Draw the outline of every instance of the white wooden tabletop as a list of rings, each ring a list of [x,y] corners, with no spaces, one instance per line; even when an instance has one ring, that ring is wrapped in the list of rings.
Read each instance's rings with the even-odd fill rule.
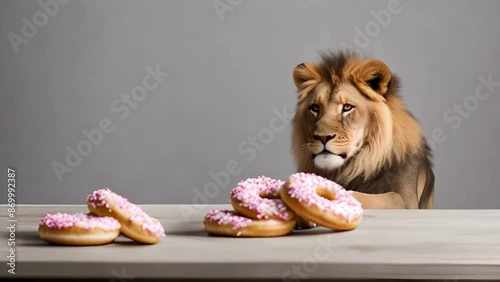
[[[74,247],[50,245],[39,239],[37,233],[38,223],[43,214],[59,212],[87,212],[84,205],[17,205],[16,242],[16,278],[115,278],[115,282],[143,278],[208,278],[253,279],[257,278],[276,279],[323,279],[342,278],[371,279],[375,278],[396,279],[439,279],[451,281],[462,279],[481,279],[500,280],[500,210],[366,210],[362,222],[355,230],[344,232],[334,232],[324,228],[296,231],[289,236],[272,238],[235,238],[208,236],[203,230],[203,216],[211,209],[231,208],[229,205],[196,206],[180,205],[142,205],[144,210],[161,221],[166,231],[166,236],[160,243],[153,245],[142,245],[120,236],[115,243],[102,246]],[[2,271],[0,277],[13,277],[7,271],[6,262],[8,230],[1,227],[0,263]],[[7,222],[6,214],[2,213],[0,220]],[[1,210],[7,211],[6,205],[0,205]]]

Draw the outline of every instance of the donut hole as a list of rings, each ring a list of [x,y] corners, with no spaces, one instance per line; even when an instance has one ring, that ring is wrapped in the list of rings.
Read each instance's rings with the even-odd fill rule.
[[[280,195],[278,194],[263,193],[259,193],[259,197],[267,199],[280,199]]]
[[[335,195],[334,191],[328,190],[321,187],[317,187],[316,189],[316,193],[321,197],[325,198],[331,201],[335,200]]]

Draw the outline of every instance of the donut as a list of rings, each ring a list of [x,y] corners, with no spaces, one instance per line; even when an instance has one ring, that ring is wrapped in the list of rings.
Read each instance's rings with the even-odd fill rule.
[[[285,203],[297,213],[301,217],[325,227],[336,230],[350,230],[356,228],[363,216],[363,210],[360,202],[355,199],[348,191],[338,184],[323,177],[310,173],[305,173],[302,172],[291,175],[280,191],[281,197]]]
[[[77,213],[73,214],[59,213],[54,214],[47,214],[43,216],[39,223],[38,233],[40,238],[45,241],[52,243],[67,245],[100,245],[109,243],[115,240],[120,235],[120,223],[115,219],[111,217],[100,217],[89,214]]]
[[[231,203],[234,209],[240,214],[251,219],[272,219],[288,221],[290,220],[294,220],[296,215],[294,211],[287,207],[280,198],[279,190],[285,182],[280,180],[273,179],[265,176],[261,176],[256,178],[249,178],[238,183],[236,187],[232,191],[230,197]]]
[[[91,213],[100,216],[109,216],[114,218],[120,222],[121,226],[120,231],[126,236],[138,242],[152,244],[159,242],[159,240],[165,236],[165,233],[162,224],[156,219],[151,217],[147,214],[138,206],[130,202],[125,198],[113,192],[109,188],[106,188],[95,191],[87,197],[87,206]]]
[[[287,235],[292,232],[296,224],[295,220],[286,221],[270,219],[266,220],[258,220],[252,219],[242,216],[231,210],[211,210],[205,217],[204,224],[206,233],[213,235],[240,237],[274,237]]]

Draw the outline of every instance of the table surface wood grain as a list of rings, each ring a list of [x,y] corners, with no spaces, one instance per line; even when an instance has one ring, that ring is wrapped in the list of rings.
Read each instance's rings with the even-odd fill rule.
[[[109,245],[79,247],[50,245],[39,239],[37,229],[40,218],[47,213],[64,212],[88,212],[84,205],[17,205],[16,218],[16,277],[73,278],[113,278],[117,281],[127,281],[138,278],[247,279],[251,278],[280,279],[325,279],[342,278],[371,279],[439,279],[453,281],[464,279],[479,279],[500,280],[500,210],[366,210],[362,222],[355,230],[344,232],[334,232],[325,228],[295,231],[289,236],[270,238],[237,238],[208,236],[203,229],[203,217],[211,209],[229,209],[230,205],[142,205],[144,210],[161,221],[167,233],[162,241],[154,245],[140,245],[122,236]],[[8,277],[6,262],[8,229],[0,228],[2,277]],[[7,222],[6,212],[1,214],[1,221]],[[7,206],[1,205],[2,210],[7,211]]]

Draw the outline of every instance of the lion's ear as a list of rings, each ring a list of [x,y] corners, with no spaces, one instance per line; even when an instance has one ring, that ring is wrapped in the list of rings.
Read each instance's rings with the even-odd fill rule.
[[[366,95],[375,100],[381,100],[380,94],[383,96],[387,93],[389,81],[391,80],[392,75],[390,70],[387,65],[380,61],[376,60],[370,60],[362,63],[353,70],[352,75],[353,79],[356,84],[362,91]]]
[[[319,70],[317,66],[311,63],[301,63],[294,68],[293,75],[293,79],[296,87],[300,90],[311,85],[318,84],[321,80],[321,75]]]

